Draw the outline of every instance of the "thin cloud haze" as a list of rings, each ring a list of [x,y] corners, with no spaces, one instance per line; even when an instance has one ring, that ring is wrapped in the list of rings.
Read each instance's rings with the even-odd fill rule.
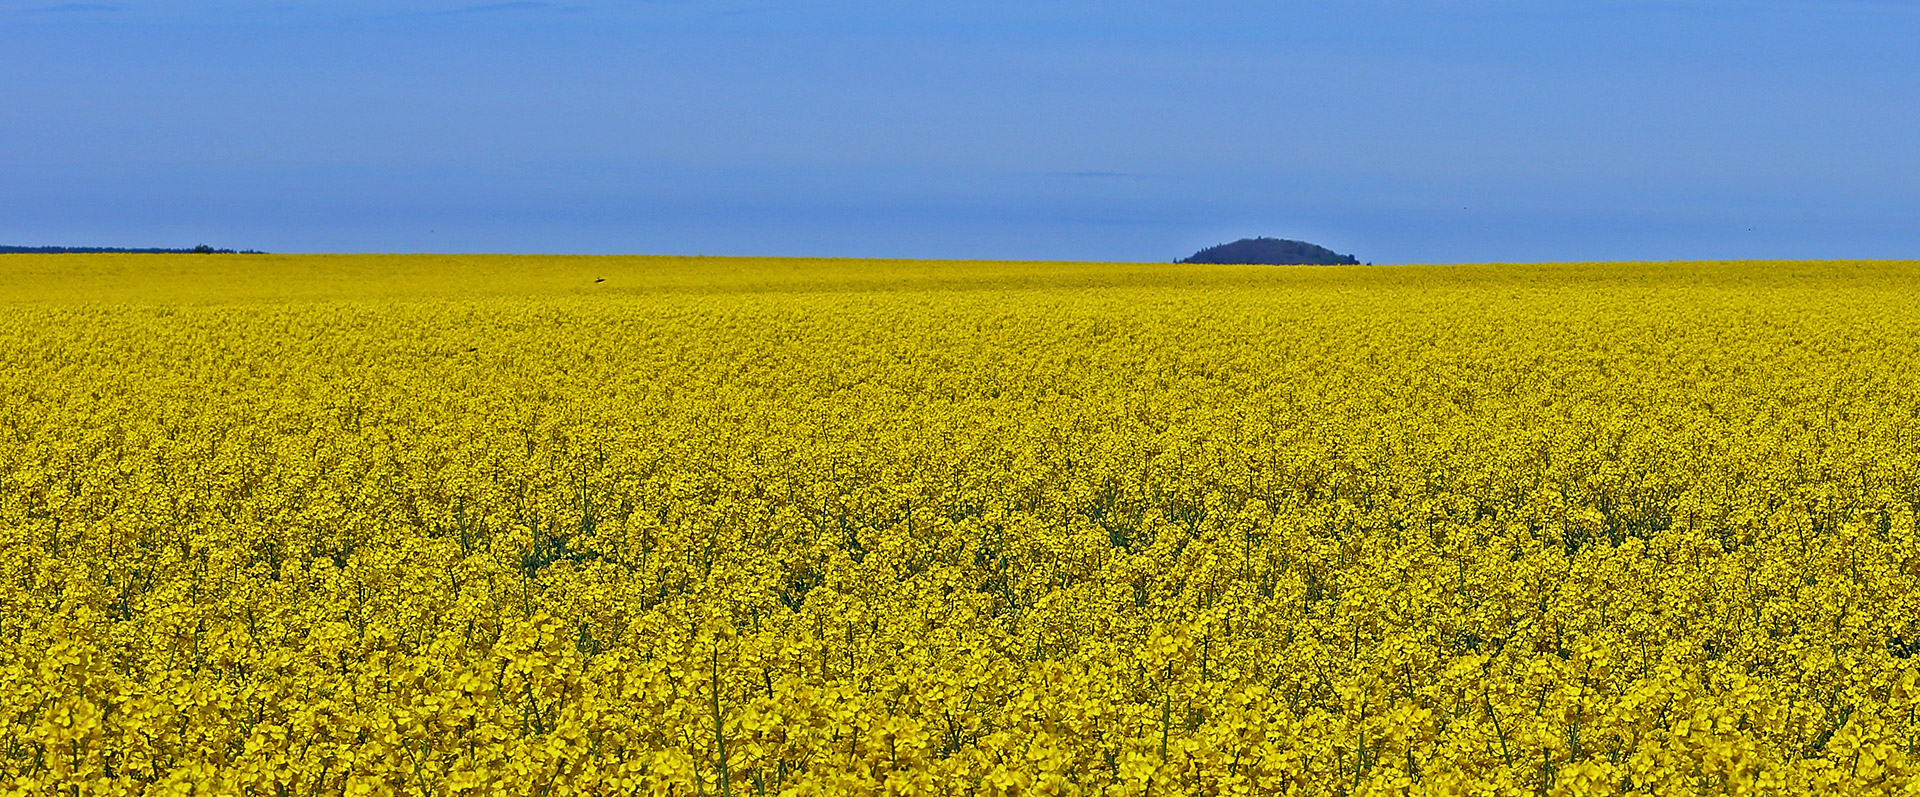
[[[443,15],[465,15],[522,12],[576,12],[585,10],[585,6],[569,5],[561,5],[553,3],[524,1],[526,2],[508,2],[472,5],[432,13]]]
[[[88,3],[68,3],[63,4],[22,9],[18,9],[19,12],[45,14],[94,13],[116,12],[122,10],[122,6],[108,4]]]

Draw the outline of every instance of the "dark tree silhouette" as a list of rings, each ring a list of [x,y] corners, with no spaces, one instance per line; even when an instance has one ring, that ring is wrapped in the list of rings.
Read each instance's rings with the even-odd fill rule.
[[[0,254],[55,254],[100,253],[162,254],[178,254],[189,253],[212,254],[266,254],[257,250],[237,250],[216,248],[202,244],[191,249],[163,248],[72,247],[46,246],[37,247],[0,245]]]
[[[1208,247],[1185,259],[1176,262],[1187,263],[1218,264],[1309,265],[1357,265],[1361,262],[1351,255],[1342,255],[1323,247],[1302,241],[1259,237]]]

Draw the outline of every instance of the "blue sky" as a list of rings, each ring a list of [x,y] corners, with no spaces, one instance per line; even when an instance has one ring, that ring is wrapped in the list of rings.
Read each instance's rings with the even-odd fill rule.
[[[1252,235],[1303,238],[1379,263],[1627,259],[1920,257],[1920,1],[1826,0],[1163,2],[806,2],[802,0],[558,0],[554,2],[161,0],[0,1],[0,244],[137,246],[210,244],[281,251],[560,252],[1168,261],[1210,244]]]

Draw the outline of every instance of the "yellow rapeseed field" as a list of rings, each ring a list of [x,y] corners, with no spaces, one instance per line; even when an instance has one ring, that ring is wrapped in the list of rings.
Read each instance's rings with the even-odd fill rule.
[[[1920,547],[1920,262],[1818,262],[1308,267],[641,258],[0,255],[0,794],[1311,795],[1920,794]]]

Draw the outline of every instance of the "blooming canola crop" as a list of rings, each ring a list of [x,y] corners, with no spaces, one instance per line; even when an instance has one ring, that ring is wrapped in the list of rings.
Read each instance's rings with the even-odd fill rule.
[[[1789,262],[1341,267],[557,257],[3,255],[0,271],[0,794],[1010,795],[1920,793],[1920,547],[1920,262]]]

